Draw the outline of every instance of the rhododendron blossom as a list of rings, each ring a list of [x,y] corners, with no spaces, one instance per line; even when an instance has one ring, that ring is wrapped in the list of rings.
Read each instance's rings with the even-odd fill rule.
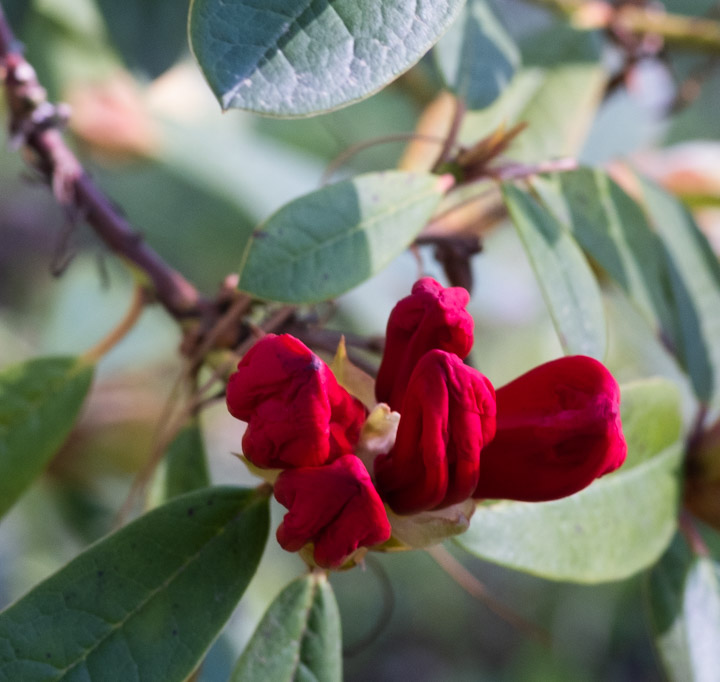
[[[477,485],[480,471],[480,454],[483,446],[493,438],[495,431],[495,395],[490,381],[479,372],[465,365],[458,356],[439,350],[432,350],[423,356],[412,373],[402,407],[396,442],[390,453],[375,459],[376,483],[385,500],[396,513],[405,514],[444,507],[460,502],[471,496]]]
[[[618,384],[606,368],[596,360],[585,356],[570,356],[551,361],[533,369],[497,391],[497,431],[495,439],[483,450],[479,483],[473,497],[538,501],[551,500],[570,495],[586,487],[596,478],[616,470],[625,460],[627,447],[622,432],[619,407],[620,393]]]
[[[378,544],[390,539],[391,528],[382,502],[363,463],[356,456],[348,454],[327,465],[286,470],[279,476],[275,485],[275,496],[280,503],[289,509],[277,531],[277,538],[280,545],[288,551],[298,551],[308,543],[313,543],[313,555],[316,565],[327,568],[338,568],[359,548]]]
[[[330,368],[299,340],[288,334],[278,336],[270,334],[258,342],[243,358],[236,371],[230,378],[227,390],[227,404],[231,415],[249,423],[242,442],[244,454],[254,465],[263,468],[283,468],[301,466],[317,466],[352,451],[368,412],[363,405],[338,384]]]
[[[426,276],[414,284],[411,295],[399,301],[391,313],[387,324],[385,348],[376,383],[376,396],[379,402],[385,402],[393,409],[399,411],[412,373],[423,355],[429,350],[438,349],[453,353],[463,360],[469,353],[473,344],[474,321],[465,308],[469,300],[469,294],[464,288],[458,287],[445,288],[432,278]]]
[[[391,313],[387,329],[387,343],[375,387],[379,403],[364,426],[368,413],[362,403],[340,386],[329,367],[306,346],[290,335],[266,336],[247,353],[228,382],[227,403],[231,414],[249,423],[243,441],[244,456],[257,467],[282,469],[275,483],[275,496],[288,510],[277,532],[278,541],[288,551],[304,550],[319,567],[338,568],[357,558],[356,551],[384,544],[392,534],[386,504],[398,528],[393,547],[403,544],[402,536],[418,547],[464,530],[474,507],[471,498],[500,498],[529,501],[551,500],[575,493],[622,464],[627,453],[619,416],[620,387],[600,362],[585,356],[566,357],[543,364],[496,391],[487,377],[463,362],[473,344],[473,320],[465,310],[469,294],[462,288],[444,288],[432,278],[422,278]]]

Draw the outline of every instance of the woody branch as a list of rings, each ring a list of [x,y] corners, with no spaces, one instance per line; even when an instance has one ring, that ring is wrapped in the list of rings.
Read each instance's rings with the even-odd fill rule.
[[[210,303],[203,299],[193,284],[171,267],[147,244],[88,175],[76,157],[66,144],[60,130],[64,118],[62,108],[48,102],[45,90],[39,82],[34,69],[24,56],[22,46],[15,36],[0,4],[0,72],[4,85],[8,110],[10,136],[14,145],[25,148],[29,153],[30,163],[49,184],[56,199],[74,218],[83,218],[109,248],[145,273],[155,297],[175,319],[179,319],[198,315]]]

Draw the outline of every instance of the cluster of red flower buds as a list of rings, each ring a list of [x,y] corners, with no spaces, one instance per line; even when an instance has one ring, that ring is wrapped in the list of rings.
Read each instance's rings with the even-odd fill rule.
[[[386,345],[376,384],[376,399],[401,415],[396,433],[371,460],[359,457],[368,409],[339,384],[329,367],[300,341],[289,335],[267,335],[247,353],[230,379],[226,398],[230,413],[248,424],[243,440],[244,458],[260,469],[281,470],[274,486],[275,498],[289,510],[277,531],[278,542],[290,552],[308,548],[316,565],[332,569],[344,565],[359,548],[380,546],[394,534],[387,514],[396,519],[452,507],[471,498],[546,501],[573,494],[623,464],[627,452],[619,416],[619,387],[604,365],[586,356],[570,356],[543,364],[496,391],[485,375],[463,363],[473,345],[473,320],[465,309],[469,296],[463,288],[445,288],[429,277],[416,282],[411,295],[397,303],[388,321]]]

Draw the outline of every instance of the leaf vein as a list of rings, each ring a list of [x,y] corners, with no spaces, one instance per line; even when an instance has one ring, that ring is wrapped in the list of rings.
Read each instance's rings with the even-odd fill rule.
[[[207,547],[225,533],[234,519],[231,519],[218,530],[192,555],[173,573],[156,588],[150,591],[145,599],[144,599],[122,619],[113,625],[107,633],[101,637],[78,658],[60,671],[60,677],[56,678],[58,682],[63,679],[66,675],[87,660],[98,648],[118,631],[123,635],[121,629],[132,617],[136,615],[160,593],[181,575],[191,565],[197,560]]]

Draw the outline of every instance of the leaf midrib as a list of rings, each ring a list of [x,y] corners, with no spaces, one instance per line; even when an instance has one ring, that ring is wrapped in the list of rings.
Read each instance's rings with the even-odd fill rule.
[[[369,230],[375,224],[398,213],[413,204],[421,202],[434,194],[438,194],[439,185],[435,184],[430,190],[412,195],[404,202],[399,203],[384,211],[380,211],[367,218],[356,223],[348,230],[322,241],[317,245],[302,251],[297,257],[280,260],[275,258],[274,263],[278,263],[280,267],[285,267],[289,264],[293,264],[307,258],[316,252],[330,247],[337,242],[349,239],[358,232]],[[238,273],[240,281],[238,286],[242,286],[243,275],[246,270],[249,255],[256,240],[255,236],[251,235],[245,250]],[[262,226],[256,232],[265,233],[266,229]],[[262,268],[271,272],[280,268]]]

